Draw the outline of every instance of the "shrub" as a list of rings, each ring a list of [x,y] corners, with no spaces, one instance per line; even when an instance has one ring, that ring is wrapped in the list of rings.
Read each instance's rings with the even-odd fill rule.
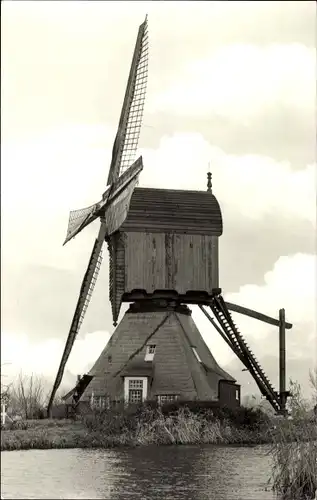
[[[317,489],[317,417],[307,411],[307,402],[303,400],[299,384],[290,382],[293,389],[290,405],[292,411],[293,419],[276,419],[274,432],[272,432],[272,443],[271,451],[273,462],[273,467],[271,479],[273,488],[285,500],[309,500],[313,499]]]

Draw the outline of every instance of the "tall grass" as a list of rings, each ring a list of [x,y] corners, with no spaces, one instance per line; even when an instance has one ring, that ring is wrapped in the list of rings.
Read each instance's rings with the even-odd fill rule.
[[[307,406],[301,395],[300,388],[298,384],[291,382],[291,392],[293,388],[292,409],[292,420],[280,419],[277,423],[276,427],[272,433],[272,444],[271,448],[272,460],[272,475],[271,480],[273,488],[281,497],[284,500],[310,500],[315,498],[317,487],[317,419],[312,412],[307,412]]]
[[[149,404],[115,408],[84,413],[75,420],[36,420],[12,423],[1,432],[1,450],[25,449],[36,448],[40,449],[59,448],[107,448],[117,446],[163,445],[174,444],[193,444],[254,445],[274,442],[272,452],[276,458],[276,463],[281,463],[281,451],[277,444],[282,442],[288,445],[290,451],[297,441],[301,446],[304,441],[309,447],[314,425],[308,421],[306,426],[299,427],[293,422],[284,421],[278,423],[277,428],[272,430],[274,422],[259,410],[241,407],[234,410],[223,408],[211,408],[207,405],[194,403],[183,405],[167,405],[160,408]],[[277,488],[281,483],[276,468],[275,483]]]
[[[235,412],[223,410],[221,414],[207,408],[194,411],[186,406],[173,406],[158,408],[144,405],[144,406],[108,410],[87,415],[83,419],[87,428],[99,433],[104,436],[120,436],[129,445],[164,444],[255,444],[261,442],[267,442],[268,436],[265,428],[261,423],[259,411],[239,409]]]

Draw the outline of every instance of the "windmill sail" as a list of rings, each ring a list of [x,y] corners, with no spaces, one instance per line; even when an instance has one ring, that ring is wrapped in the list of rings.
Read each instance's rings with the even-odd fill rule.
[[[135,177],[114,201],[106,212],[104,218],[101,220],[104,222],[107,229],[107,236],[109,236],[118,230],[125,220],[127,216],[133,192],[138,182],[138,177]]]
[[[99,202],[86,208],[73,211],[70,212],[66,238],[64,244],[74,237],[88,225],[102,215],[107,208],[112,206],[113,204],[118,205],[120,204],[120,198],[128,210],[129,202],[123,200],[131,199],[132,194],[138,180],[138,177],[143,168],[143,164],[142,157],[141,157],[123,173],[115,184],[107,189],[103,195],[103,199]],[[109,235],[120,227],[120,225],[124,222],[127,212],[124,218],[121,222],[122,223],[114,225],[115,229],[108,228],[107,235]],[[130,193],[130,199],[127,194],[126,197],[124,193]]]
[[[104,224],[102,224],[97,238],[94,245],[88,265],[82,284],[75,311],[64,350],[53,388],[48,406],[48,410],[50,411],[57,391],[61,383],[67,361],[83,320],[97,279],[102,260],[102,248],[105,238],[106,228]]]
[[[74,210],[70,212],[68,225],[67,230],[66,238],[63,244],[65,244],[71,239],[76,236],[79,232],[91,222],[97,218],[98,218],[98,211],[99,213],[98,207],[101,203],[98,203],[82,209]]]
[[[121,114],[118,129],[113,148],[112,159],[107,184],[112,184],[134,161],[138,145],[143,115],[147,83],[148,71],[148,24],[147,19],[140,25],[133,57]]]
[[[85,227],[99,217],[101,218],[101,225],[98,237],[94,245],[86,273],[83,281],[69,333],[48,406],[48,413],[50,413],[56,392],[61,382],[65,367],[88,305],[97,276],[101,261],[101,251],[106,236],[110,235],[118,229],[124,221],[127,215],[132,194],[138,180],[138,176],[143,168],[142,157],[133,163],[137,149],[144,107],[148,69],[148,42],[147,17],[139,29],[121,114],[118,129],[113,148],[108,180],[108,187],[99,202],[83,209],[72,211],[70,215],[66,238],[64,244],[74,237]]]
[[[112,156],[107,185],[111,186],[125,173],[129,170],[130,165],[134,162],[138,145],[143,115],[146,91],[148,71],[148,26],[147,19],[140,25],[133,57],[117,133],[113,147]],[[70,212],[67,234],[64,244],[74,237],[85,227],[100,216],[100,211],[104,210],[111,187],[108,187],[103,195],[103,199],[99,202],[88,207]]]
[[[119,228],[126,218],[134,188],[138,180],[138,176],[143,168],[142,156],[118,179],[112,190],[102,201],[104,209],[109,202],[110,205],[101,221],[101,227],[93,248],[88,266],[84,277],[72,322],[61,361],[51,395],[48,408],[50,410],[57,390],[61,382],[67,361],[83,320],[98,276],[102,258],[102,247],[106,236],[111,234]],[[87,218],[83,221],[76,234],[86,225],[90,216],[89,213]]]

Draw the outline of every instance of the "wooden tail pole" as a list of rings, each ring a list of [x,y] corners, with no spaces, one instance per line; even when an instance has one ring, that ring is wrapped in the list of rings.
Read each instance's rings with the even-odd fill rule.
[[[279,382],[280,402],[280,406],[281,414],[286,414],[286,403],[288,394],[286,390],[286,351],[285,328],[285,309],[280,309],[279,312]]]

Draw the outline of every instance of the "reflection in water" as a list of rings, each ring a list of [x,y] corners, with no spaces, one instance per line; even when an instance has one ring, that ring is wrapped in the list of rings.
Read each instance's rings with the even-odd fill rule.
[[[269,490],[265,491],[266,485],[269,475],[269,459],[264,448],[231,448],[207,446],[177,446],[156,447],[152,447],[118,450],[40,450],[9,452],[1,452],[1,491],[5,499],[13,498],[90,499],[123,500],[130,499],[143,500],[273,500],[274,496]]]

